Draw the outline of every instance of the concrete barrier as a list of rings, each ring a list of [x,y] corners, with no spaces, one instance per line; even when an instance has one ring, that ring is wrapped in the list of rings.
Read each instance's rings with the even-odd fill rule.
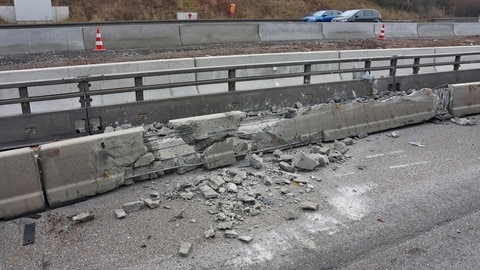
[[[416,23],[379,23],[374,25],[374,29],[376,37],[378,37],[380,33],[383,24],[385,27],[384,31],[385,37],[386,39],[395,38],[418,38],[417,25]]]
[[[42,171],[46,198],[51,207],[56,207],[110,190],[124,184],[126,177],[132,177],[133,167],[135,161],[147,152],[142,136],[143,128],[131,129],[79,138],[41,145],[39,149],[40,166]]]
[[[433,93],[431,89],[423,89],[406,96],[396,96],[384,101],[375,101],[366,103],[356,102],[352,102],[344,104],[325,104],[316,106],[309,111],[303,114],[290,119],[285,119],[264,130],[266,134],[272,135],[271,144],[275,145],[301,142],[305,143],[319,141],[330,141],[358,135],[361,132],[371,133],[411,124],[420,123],[429,119],[435,116],[435,109],[438,99]]]
[[[102,39],[105,49],[136,48],[154,48],[172,46],[181,46],[179,31],[180,24],[137,24],[123,25],[105,25],[100,27]],[[83,36],[86,50],[93,50],[95,47],[96,27],[83,27]]]
[[[61,51],[84,50],[83,36],[81,27],[69,27],[65,28],[34,28],[28,29],[24,28],[16,29],[4,29],[0,31],[0,55],[47,52],[56,51]]]
[[[455,23],[453,24],[454,32],[455,36],[476,36],[480,35],[480,24],[477,22],[473,22],[475,23]]]
[[[30,148],[22,148],[22,149],[0,152],[0,182],[2,186],[0,189],[0,219],[6,219],[22,215],[28,213],[42,210],[45,206],[45,202],[40,180],[40,175],[34,153]]]
[[[211,44],[235,42],[260,42],[258,34],[258,23],[230,24],[222,24],[206,23],[204,24],[190,24],[180,25],[180,34],[182,45],[194,45]]]
[[[290,40],[323,40],[324,38],[322,32],[322,24],[320,23],[279,22],[268,22],[264,23],[259,23],[259,36],[261,42],[283,41]]]
[[[453,37],[455,36],[453,28],[453,24],[443,24],[439,23],[431,24],[432,23],[425,24],[427,23],[420,24],[419,22],[417,31],[420,38],[444,37]]]
[[[480,113],[480,83],[476,82],[477,83],[473,83],[455,84],[449,85],[449,89],[451,92],[450,112],[455,116],[460,117],[467,115],[476,114]]]
[[[376,38],[374,30],[375,23],[324,23],[322,29],[324,38],[328,40],[354,39],[371,39]]]

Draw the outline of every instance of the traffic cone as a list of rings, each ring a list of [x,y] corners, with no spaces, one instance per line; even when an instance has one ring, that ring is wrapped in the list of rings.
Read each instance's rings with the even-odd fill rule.
[[[96,32],[96,38],[95,47],[95,51],[105,51],[103,44],[101,35],[99,27],[97,27]]]
[[[378,37],[379,40],[384,40],[385,38],[385,28],[383,23],[381,29],[379,36]]]

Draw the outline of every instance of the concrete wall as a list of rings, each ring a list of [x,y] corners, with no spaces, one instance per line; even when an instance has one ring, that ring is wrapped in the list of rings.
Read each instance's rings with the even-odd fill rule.
[[[468,115],[476,114],[480,113],[480,83],[476,82],[475,83],[471,83],[455,84],[449,85],[449,90],[450,88],[452,98],[450,106],[450,111],[454,116],[461,117]]]
[[[131,48],[144,48],[228,43],[289,41],[294,40],[321,40],[376,39],[383,23],[315,23],[293,22],[263,22],[209,23],[204,22],[194,23],[145,23],[108,25],[100,25],[103,43],[106,49]],[[15,35],[12,39],[12,29],[8,28],[0,29],[0,55],[20,53],[68,50],[92,50],[95,45],[95,26],[78,27],[74,26],[64,26],[46,30],[43,28],[14,28]],[[474,36],[480,34],[478,23],[451,23],[385,23],[385,38],[429,38],[463,36]],[[0,14],[6,14],[10,11],[4,7],[0,10]],[[65,10],[58,10],[57,14],[65,15]],[[46,37],[37,33],[47,31]],[[57,33],[48,33],[52,31]]]

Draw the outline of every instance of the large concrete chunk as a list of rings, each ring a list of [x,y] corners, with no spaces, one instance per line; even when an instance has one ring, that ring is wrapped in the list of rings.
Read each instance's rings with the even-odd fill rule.
[[[208,148],[206,150],[203,155],[206,169],[212,169],[230,165],[235,164],[236,160],[233,150],[231,140],[229,143],[225,142],[220,142],[216,143]]]
[[[169,121],[169,126],[177,131],[185,142],[189,144],[208,139],[215,140],[230,135],[235,135],[238,131],[241,122],[245,117],[245,113],[238,111],[230,111],[232,112],[221,113],[178,119]]]
[[[40,176],[36,161],[34,154],[30,148],[24,148],[15,150],[0,152],[0,182],[1,186],[0,191],[0,219],[5,218],[9,218],[22,215],[27,213],[41,210],[45,207],[45,203],[40,181]]]
[[[451,113],[455,116],[460,117],[467,115],[475,114],[480,113],[480,83],[476,82],[477,83],[453,84],[448,86],[451,92],[452,98],[450,105],[450,109]]]
[[[128,168],[132,168],[136,160],[145,154],[147,150],[143,142],[142,134],[143,128],[134,128],[115,132],[102,134],[79,138],[42,145],[39,150],[40,165],[44,176],[43,180],[47,198],[50,206],[54,207],[113,189],[123,184],[125,179],[125,174]]]

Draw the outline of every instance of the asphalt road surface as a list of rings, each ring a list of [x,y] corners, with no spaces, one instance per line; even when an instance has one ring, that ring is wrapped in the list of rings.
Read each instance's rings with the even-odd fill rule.
[[[142,210],[129,214],[125,219],[117,220],[112,212],[123,203],[145,197],[152,189],[162,193],[181,183],[211,173],[201,169],[182,175],[171,174],[154,181],[136,183],[76,204],[43,212],[38,219],[23,218],[0,222],[0,269],[480,269],[480,125],[460,126],[449,122],[445,124],[428,123],[396,129],[400,133],[398,138],[390,137],[392,130],[370,135],[366,139],[356,140],[347,153],[351,157],[345,162],[307,172],[297,172],[299,178],[310,181],[314,189],[307,193],[302,186],[289,185],[287,195],[276,185],[251,184],[258,192],[268,194],[272,203],[262,208],[260,215],[246,216],[243,221],[235,223],[234,228],[240,234],[254,237],[251,243],[225,238],[219,231],[214,239],[205,239],[203,232],[215,226],[207,201],[199,196],[191,200],[163,198],[159,208]],[[36,236],[34,244],[22,246],[24,223],[36,222]],[[70,220],[71,216],[84,211],[95,213],[95,219],[78,225]],[[306,200],[319,203],[318,211],[304,211],[299,209],[299,202]],[[192,249],[187,257],[178,256],[180,241],[192,242]],[[276,172],[276,164],[265,154],[265,173]],[[298,214],[298,219],[286,220],[285,216],[288,211]],[[221,172],[232,168],[223,168],[214,172]],[[178,214],[183,209],[183,215],[179,219]],[[291,148],[287,153],[300,150]],[[480,120],[478,116],[469,119]]]

